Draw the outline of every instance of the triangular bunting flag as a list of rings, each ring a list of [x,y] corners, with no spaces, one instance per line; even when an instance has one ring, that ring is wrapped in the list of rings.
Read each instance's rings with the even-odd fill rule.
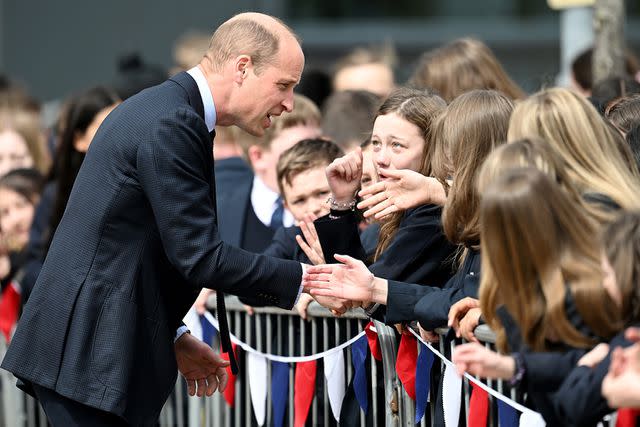
[[[367,352],[368,342],[367,338],[363,336],[351,345],[352,356],[352,360],[355,370],[353,380],[353,385],[355,394],[360,406],[366,415],[368,408],[368,401],[367,392],[368,388],[365,363]]]
[[[519,422],[519,427],[545,427],[546,423],[543,418],[539,413],[531,411],[526,411],[521,414]]]
[[[252,353],[248,353],[247,358],[249,385],[252,404],[257,423],[261,426],[265,424],[267,385],[267,359],[260,355]]]
[[[226,402],[229,407],[234,407],[235,401],[235,396],[236,384],[237,376],[233,373],[230,365],[225,368],[227,373],[228,378],[228,382],[226,387],[223,392],[224,398]],[[238,360],[238,351],[236,343],[232,343],[232,348],[235,355],[236,360]],[[221,358],[228,361],[229,357],[228,353],[221,352],[220,353]]]
[[[417,348],[416,339],[409,331],[404,331],[402,334],[401,340],[397,355],[396,366],[396,371],[399,379],[403,385],[407,393],[411,399],[415,400],[416,396],[415,389],[415,379],[417,355]]]
[[[425,414],[430,388],[430,379],[431,371],[434,360],[434,355],[428,347],[420,343],[420,352],[416,363],[415,384],[416,407],[415,422],[416,424],[420,422]]]
[[[470,382],[472,387],[471,396],[469,404],[469,409],[467,427],[486,427],[487,423],[489,407],[489,398],[487,392],[479,386],[472,382]]]
[[[203,342],[202,326],[200,317],[197,313],[194,307],[192,306],[187,313],[183,319],[184,323],[190,331],[191,335],[197,338]]]
[[[332,352],[323,358],[324,364],[324,372],[326,380],[326,385],[330,404],[334,418],[339,422],[340,413],[343,400],[345,393],[345,371],[343,350]]]
[[[454,365],[446,364],[443,381],[443,405],[445,425],[447,427],[458,427],[461,403],[461,394],[462,378],[457,374]]]
[[[289,372],[289,364],[275,361],[271,361],[272,368],[271,389],[273,408],[273,427],[282,427],[283,425],[285,411],[288,398]]]
[[[12,281],[4,290],[0,302],[0,330],[4,335],[7,343],[10,341],[12,330],[17,321],[20,311],[21,295]]]
[[[498,399],[498,412],[499,422],[501,427],[518,427],[519,421],[519,415],[518,411],[514,408],[502,401]]]
[[[213,345],[213,340],[216,333],[216,329],[215,328],[204,315],[200,316],[200,320],[202,331],[202,341],[206,343],[211,346]]]
[[[369,322],[365,327],[365,332],[371,353],[374,358],[378,361],[382,361],[382,355],[378,338],[377,332],[373,322]]]
[[[294,427],[303,427],[306,422],[311,404],[313,399],[316,385],[316,380],[317,362],[315,360],[306,362],[300,362],[295,365],[294,402]]]

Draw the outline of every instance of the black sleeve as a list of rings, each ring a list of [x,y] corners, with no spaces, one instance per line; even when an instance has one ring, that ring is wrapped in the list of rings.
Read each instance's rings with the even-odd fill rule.
[[[566,425],[591,425],[609,413],[613,411],[608,405],[601,393],[602,381],[608,372],[613,350],[617,347],[627,347],[633,344],[624,338],[624,332],[611,339],[610,345],[610,352],[602,362],[592,368],[582,366],[574,368],[565,379],[554,397],[554,405],[557,416]]]
[[[557,390],[567,376],[576,366],[578,361],[586,352],[586,350],[580,349],[573,349],[566,352],[523,352],[522,354],[526,367],[523,383],[526,387],[542,392],[552,392]]]
[[[327,263],[335,263],[334,254],[347,255],[366,262],[367,258],[367,254],[361,243],[358,226],[358,217],[354,211],[337,212],[333,213],[317,219],[314,223],[323,251],[324,258]],[[332,218],[335,214],[340,215],[336,217]]]
[[[266,300],[268,304],[290,309],[298,294],[301,279],[302,269],[299,263],[253,254],[224,243],[219,237],[210,178],[212,171],[211,144],[207,143],[208,137],[200,133],[198,119],[186,110],[161,120],[161,125],[151,132],[149,140],[140,142],[137,158],[137,175],[154,215],[164,250],[170,262],[181,274],[189,285],[197,289],[203,286],[241,296],[256,295]]]

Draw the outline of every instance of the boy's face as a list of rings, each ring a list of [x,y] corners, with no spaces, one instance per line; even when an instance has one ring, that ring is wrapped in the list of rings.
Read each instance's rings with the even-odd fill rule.
[[[327,200],[330,195],[330,189],[326,178],[325,171],[328,164],[315,167],[295,175],[292,179],[290,184],[283,180],[284,199],[285,207],[291,212],[297,223],[304,220],[304,214],[310,214],[314,219],[329,213],[329,207]]]

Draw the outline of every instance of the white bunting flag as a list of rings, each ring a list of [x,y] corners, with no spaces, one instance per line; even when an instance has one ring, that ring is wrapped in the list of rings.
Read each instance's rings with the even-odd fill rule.
[[[250,391],[252,404],[255,416],[257,421],[260,426],[263,426],[265,422],[266,408],[267,384],[267,360],[265,357],[251,353],[247,353],[248,374]]]
[[[526,411],[521,414],[519,422],[519,427],[545,427],[546,423],[543,418],[539,413],[531,411]]]
[[[457,374],[454,366],[450,364],[447,364],[445,369],[443,383],[443,404],[445,425],[448,427],[458,427],[461,403],[461,394],[462,378]]]
[[[328,395],[332,412],[336,421],[339,421],[341,407],[345,393],[345,368],[343,351],[338,351],[324,357],[324,370]]]

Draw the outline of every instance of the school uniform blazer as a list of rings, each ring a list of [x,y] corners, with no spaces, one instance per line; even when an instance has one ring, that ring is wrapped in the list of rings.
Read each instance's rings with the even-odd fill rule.
[[[391,243],[376,261],[370,265],[369,269],[375,276],[388,279],[397,281],[440,287],[444,286],[454,273],[452,261],[455,248],[444,236],[441,223],[441,206],[425,205],[413,209],[407,210]],[[366,261],[366,251],[358,234],[356,214],[352,212],[333,220],[325,216],[315,222],[316,227],[326,261],[334,263],[333,253],[346,254]],[[380,308],[373,316],[377,318],[385,318],[386,323],[399,323],[401,319],[412,320],[413,308],[399,307],[389,305]],[[408,319],[404,312],[410,313]]]
[[[250,199],[254,176],[251,169],[244,160],[238,157],[216,160],[215,165],[218,222],[222,225],[219,229],[220,238],[225,242],[237,247],[241,246],[244,233],[247,211],[250,206]]]
[[[302,271],[300,264],[249,253],[222,242],[216,224],[215,195],[213,177],[212,138],[203,119],[203,106],[196,83],[187,73],[181,73],[158,86],[146,90],[124,102],[109,115],[97,133],[79,172],[66,209],[40,274],[1,366],[27,383],[36,383],[83,404],[121,416],[133,425],[154,424],[175,383],[177,372],[173,339],[182,319],[203,286],[237,295],[257,295],[275,306],[291,309],[298,293]]]
[[[624,331],[614,337],[609,343],[610,350],[607,356],[593,368],[582,366],[574,366],[554,396],[553,403],[557,416],[563,426],[595,426],[600,419],[615,410],[609,407],[601,392],[602,383],[609,370],[612,352],[618,347],[628,347],[634,343],[624,339]]]

